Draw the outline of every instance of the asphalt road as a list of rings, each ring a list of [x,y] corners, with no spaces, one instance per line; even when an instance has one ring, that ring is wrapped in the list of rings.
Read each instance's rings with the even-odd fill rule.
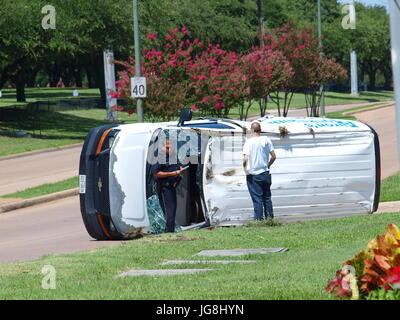
[[[78,175],[80,154],[83,146],[81,146],[55,151],[36,154],[23,157],[0,160],[0,196],[27,189],[32,187],[64,180]]]
[[[396,123],[395,104],[387,107],[355,114],[354,115],[358,120],[369,124],[375,129],[379,136],[381,153],[382,175],[382,179],[392,175],[400,170],[398,155],[398,147],[396,133]]]
[[[97,241],[92,239],[86,231],[80,213],[78,196],[56,201],[42,205],[14,211],[0,215],[0,263],[16,262],[37,259],[46,254],[60,254],[91,250],[101,247],[117,245],[122,241]]]

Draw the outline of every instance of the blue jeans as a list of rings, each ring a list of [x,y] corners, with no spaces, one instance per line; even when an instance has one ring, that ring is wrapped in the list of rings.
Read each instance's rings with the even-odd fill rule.
[[[269,172],[265,172],[257,175],[247,175],[247,184],[249,192],[253,202],[254,210],[254,214],[255,220],[261,220],[265,217],[266,218],[273,218],[273,208],[271,198],[271,176]]]

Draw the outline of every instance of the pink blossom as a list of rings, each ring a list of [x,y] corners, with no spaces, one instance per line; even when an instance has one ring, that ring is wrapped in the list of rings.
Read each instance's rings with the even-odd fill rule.
[[[201,103],[206,103],[212,98],[209,96],[205,97],[201,100]]]
[[[151,41],[155,40],[155,34],[153,33],[148,33],[148,35],[147,35],[149,40],[151,40]]]
[[[197,111],[197,107],[196,104],[193,104],[191,107],[191,108],[193,111]]]

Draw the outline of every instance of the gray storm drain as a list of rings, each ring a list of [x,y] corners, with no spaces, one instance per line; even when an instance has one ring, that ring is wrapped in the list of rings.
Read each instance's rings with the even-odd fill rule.
[[[258,261],[256,260],[170,260],[159,264],[162,265],[172,265],[191,264],[210,264],[214,263],[219,264],[229,264],[233,263],[240,264],[254,263]]]
[[[131,270],[127,272],[121,274],[113,278],[129,277],[138,276],[162,276],[175,275],[192,274],[204,272],[214,270],[212,269],[162,269],[158,270]]]
[[[197,254],[199,256],[240,256],[250,254],[257,254],[276,253],[285,252],[289,250],[286,248],[268,248],[266,249],[240,249],[218,250],[206,250],[202,251]]]

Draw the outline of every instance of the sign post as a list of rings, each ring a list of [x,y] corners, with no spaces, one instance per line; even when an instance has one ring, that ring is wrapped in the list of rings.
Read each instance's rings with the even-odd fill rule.
[[[132,98],[140,99],[142,98],[146,98],[147,96],[147,85],[146,78],[144,77],[133,77],[135,78],[131,78],[131,94]]]
[[[142,74],[141,73],[141,59],[140,38],[139,27],[138,6],[138,0],[133,0],[134,22],[134,29],[135,51],[135,60],[136,78],[141,78]],[[143,102],[141,98],[137,98],[137,112],[138,122],[144,122],[143,106]]]

